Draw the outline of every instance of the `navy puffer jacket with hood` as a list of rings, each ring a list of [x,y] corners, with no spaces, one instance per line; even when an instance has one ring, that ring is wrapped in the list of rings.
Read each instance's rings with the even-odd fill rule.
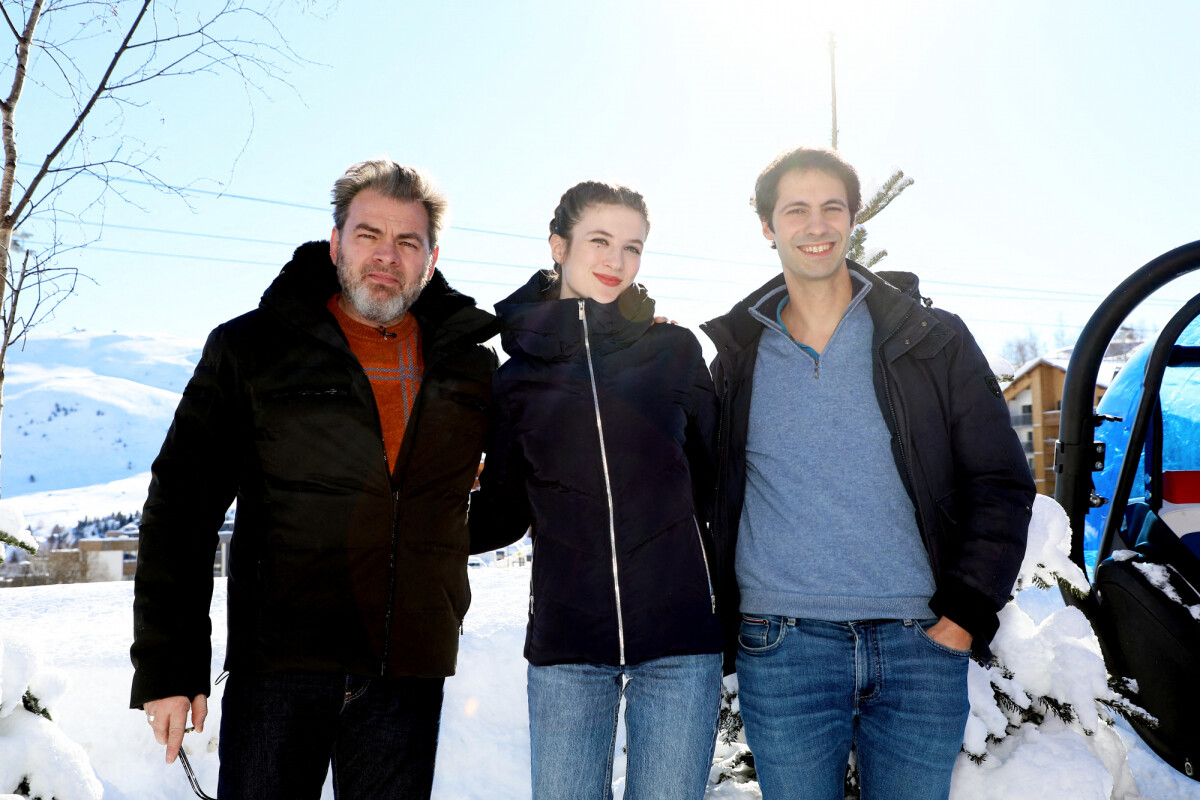
[[[717,408],[711,380],[696,337],[682,326],[653,324],[654,304],[641,286],[631,285],[618,300],[604,305],[591,299],[558,299],[559,283],[545,270],[496,307],[509,360],[499,368],[493,383],[494,414],[480,490],[471,500],[470,519],[473,552],[483,552],[517,540],[532,526],[534,559],[525,656],[534,666],[567,663],[634,664],[663,656],[721,652],[722,645],[709,565],[711,558],[706,510],[714,483],[711,449]]]

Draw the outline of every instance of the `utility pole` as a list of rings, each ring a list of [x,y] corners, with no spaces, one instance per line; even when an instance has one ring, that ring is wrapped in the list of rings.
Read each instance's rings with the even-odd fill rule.
[[[831,70],[831,94],[832,116],[832,126],[831,145],[833,150],[836,150],[838,145],[838,135],[837,116],[835,62],[835,42],[833,33],[829,32],[829,46]]]

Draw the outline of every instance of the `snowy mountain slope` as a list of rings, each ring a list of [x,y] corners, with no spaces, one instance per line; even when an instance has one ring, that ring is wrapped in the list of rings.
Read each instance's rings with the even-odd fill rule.
[[[129,477],[98,485],[38,492],[12,497],[0,498],[0,510],[10,509],[21,513],[37,538],[44,538],[56,524],[69,528],[84,518],[96,518],[119,512],[129,513],[141,510],[145,502],[151,475],[147,470]]]
[[[123,379],[93,374],[79,367],[60,371],[32,369],[9,383],[3,421],[3,487],[5,498],[32,492],[87,486],[145,472],[158,452],[179,400],[179,394]]]
[[[107,483],[147,471],[162,442],[183,389],[200,354],[199,342],[132,334],[96,334],[77,332],[55,337],[31,337],[23,350],[11,353],[7,370],[2,432],[3,458],[0,462],[3,496],[7,498],[34,493]]]
[[[65,334],[29,336],[23,348],[8,352],[8,366],[79,367],[100,375],[124,379],[177,393],[181,392],[199,359],[203,343],[195,340],[145,334],[115,333],[98,333],[79,331]]]

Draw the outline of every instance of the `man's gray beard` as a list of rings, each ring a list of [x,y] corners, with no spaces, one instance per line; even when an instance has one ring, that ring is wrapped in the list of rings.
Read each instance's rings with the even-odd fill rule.
[[[416,284],[408,285],[400,274],[401,286],[398,292],[383,299],[378,298],[365,283],[363,276],[350,274],[343,261],[343,254],[339,252],[336,265],[338,278],[342,288],[343,295],[361,317],[377,324],[383,325],[397,320],[405,315],[429,281],[427,272]]]

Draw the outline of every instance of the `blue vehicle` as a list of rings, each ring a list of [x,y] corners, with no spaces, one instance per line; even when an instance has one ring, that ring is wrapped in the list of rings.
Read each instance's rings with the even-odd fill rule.
[[[1131,719],[1139,734],[1169,765],[1195,780],[1200,780],[1200,693],[1193,688],[1200,673],[1200,294],[1187,301],[1162,330],[1152,348],[1131,359],[1096,410],[1092,404],[1096,376],[1107,345],[1128,314],[1156,290],[1200,267],[1200,240],[1165,254],[1136,271],[1109,295],[1088,322],[1072,354],[1065,381],[1055,467],[1059,473],[1055,495],[1070,517],[1072,537],[1071,559],[1085,569],[1085,542],[1096,544],[1090,594],[1082,600],[1064,591],[1066,602],[1079,606],[1092,622],[1111,674],[1137,682],[1126,689],[1130,699],[1158,719],[1157,726]]]

